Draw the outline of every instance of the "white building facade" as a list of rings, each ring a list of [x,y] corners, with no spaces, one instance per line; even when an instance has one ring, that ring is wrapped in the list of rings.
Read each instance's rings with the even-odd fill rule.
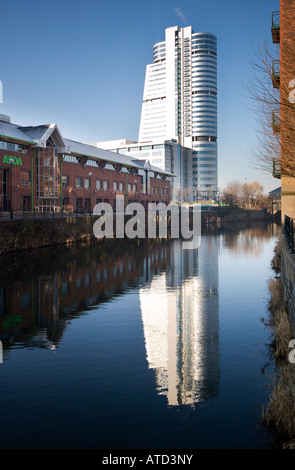
[[[133,158],[144,160],[148,160],[150,164],[175,175],[173,178],[169,178],[172,190],[171,197],[173,201],[193,201],[193,160],[195,152],[192,148],[186,148],[181,145],[175,140],[167,140],[160,138],[152,140],[154,142],[136,142],[125,139],[92,143],[92,145]]]
[[[153,49],[153,63],[147,65],[143,96],[143,101],[138,141],[142,143],[152,143],[162,141],[175,141],[183,147],[195,150],[192,157],[192,184],[195,199],[215,198],[218,190],[217,134],[217,39],[215,35],[208,33],[193,33],[191,26],[180,29],[176,26],[165,29],[165,41],[156,44]]]

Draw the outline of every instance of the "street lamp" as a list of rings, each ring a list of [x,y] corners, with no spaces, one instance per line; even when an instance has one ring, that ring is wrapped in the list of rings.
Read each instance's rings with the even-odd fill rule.
[[[89,181],[90,197],[90,214],[92,213],[92,209],[91,198],[91,180],[92,172],[89,172]]]

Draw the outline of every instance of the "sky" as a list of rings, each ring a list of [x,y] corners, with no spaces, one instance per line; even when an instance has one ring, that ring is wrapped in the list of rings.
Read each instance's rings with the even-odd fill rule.
[[[32,125],[56,123],[64,137],[84,142],[124,139],[137,140],[138,136],[146,65],[153,62],[153,45],[165,39],[165,28],[172,26],[182,27],[191,25],[194,32],[209,32],[217,35],[218,47],[218,158],[219,186],[222,191],[233,179],[243,182],[260,181],[266,192],[279,187],[281,182],[264,172],[253,168],[250,155],[257,142],[256,117],[247,87],[254,73],[251,64],[252,51],[265,41],[274,49],[271,38],[271,12],[279,9],[279,0],[116,0],[52,0],[48,2],[41,0],[0,0],[1,30],[0,80],[3,86],[3,101],[0,105],[0,114],[10,115],[12,123],[20,125]]]

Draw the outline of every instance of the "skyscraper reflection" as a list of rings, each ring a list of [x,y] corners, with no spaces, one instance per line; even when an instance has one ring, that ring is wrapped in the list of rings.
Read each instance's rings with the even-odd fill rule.
[[[218,259],[219,251],[218,238],[204,236],[200,247],[196,250],[182,250],[180,239],[175,241],[171,248],[171,263],[167,270],[154,277],[150,282],[140,289],[140,299],[145,340],[147,360],[150,368],[155,370],[156,385],[158,393],[167,396],[168,405],[189,405],[218,396],[220,371],[219,360],[219,318],[218,311],[219,307],[218,290]]]

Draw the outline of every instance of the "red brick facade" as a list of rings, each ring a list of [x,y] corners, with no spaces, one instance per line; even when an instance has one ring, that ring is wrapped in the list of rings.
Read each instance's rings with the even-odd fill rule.
[[[137,168],[131,166],[124,172],[122,168],[110,169],[115,167],[102,168],[107,162],[103,160],[101,166],[97,165],[98,158],[88,159],[79,155],[71,154],[72,158],[78,157],[80,163],[66,162],[64,154],[58,154],[55,170],[55,192],[54,197],[49,197],[48,201],[53,206],[44,207],[44,201],[40,197],[39,190],[40,178],[38,178],[38,148],[31,146],[27,146],[27,153],[7,149],[0,149],[0,211],[28,211],[53,210],[59,212],[61,208],[65,211],[75,212],[92,211],[97,202],[108,202],[115,208],[116,195],[125,195],[125,204],[136,201],[145,204],[149,202],[163,202],[169,205],[171,188],[170,183],[163,174],[157,176],[154,172],[150,172],[149,186],[146,192],[144,171],[139,172]],[[10,144],[13,149],[16,141],[5,139],[7,148]],[[88,165],[91,159],[94,165]]]

